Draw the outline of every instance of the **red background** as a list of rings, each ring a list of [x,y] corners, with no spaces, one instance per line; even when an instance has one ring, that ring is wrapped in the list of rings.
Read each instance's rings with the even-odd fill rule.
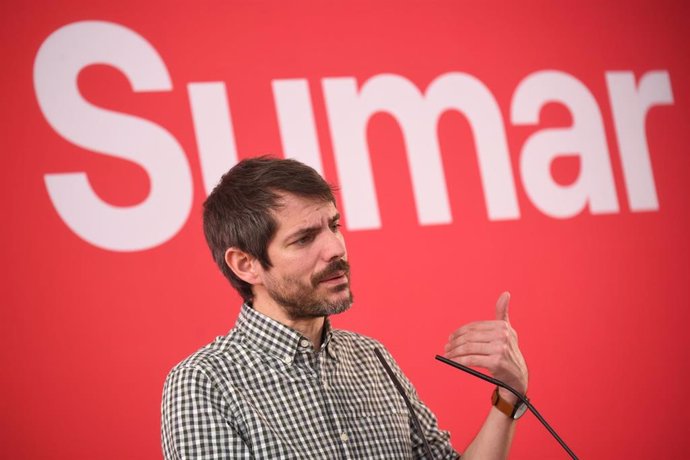
[[[3,257],[0,332],[2,361],[0,439],[4,458],[159,458],[159,404],[164,375],[182,358],[232,327],[240,300],[212,263],[201,232],[200,208],[205,197],[186,87],[189,82],[225,81],[240,158],[282,150],[271,88],[274,79],[305,78],[309,82],[326,179],[338,183],[320,80],[349,75],[360,83],[385,72],[404,76],[422,90],[440,74],[457,71],[474,75],[490,89],[502,110],[522,217],[509,221],[488,220],[472,135],[466,120],[455,112],[442,116],[438,131],[453,220],[449,225],[419,226],[398,124],[389,115],[376,115],[369,123],[369,145],[382,221],[381,230],[345,231],[353,272],[354,308],[333,320],[336,326],[376,337],[387,345],[461,450],[474,435],[488,409],[491,387],[434,361],[450,332],[465,322],[492,318],[494,301],[503,289],[512,291],[511,318],[530,369],[529,397],[581,458],[682,458],[689,432],[685,407],[689,372],[688,305],[688,212],[690,39],[687,2],[371,2],[108,2],[6,2],[0,6],[0,40],[2,52],[1,188]],[[38,107],[32,77],[34,59],[42,42],[59,27],[81,20],[108,20],[137,32],[155,47],[172,75],[172,92],[133,93],[126,78],[114,68],[94,65],[80,73],[80,92],[93,104],[155,121],[176,137],[188,157],[194,182],[194,205],[185,226],[172,239],[150,250],[126,253],[102,250],[77,237],[58,216],[44,186],[44,174],[84,170],[101,199],[120,207],[139,203],[148,194],[148,174],[134,163],[88,152],[66,141],[49,126]],[[539,126],[517,127],[510,124],[510,102],[517,84],[530,73],[553,68],[580,79],[595,97],[603,117],[620,206],[618,214],[593,215],[586,209],[575,217],[557,220],[542,213],[529,201],[517,171],[523,141],[546,126],[569,126],[569,110],[554,103],[544,109]],[[674,103],[649,111],[646,128],[660,210],[632,213],[627,201],[605,78],[610,70],[632,71],[638,79],[649,70],[666,70],[670,77]],[[530,414],[520,421],[511,458],[565,458],[566,454]],[[561,158],[551,165],[555,179],[566,184],[577,178],[577,162]]]

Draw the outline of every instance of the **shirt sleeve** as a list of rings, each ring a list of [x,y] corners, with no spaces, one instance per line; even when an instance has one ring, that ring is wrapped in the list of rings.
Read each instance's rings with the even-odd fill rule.
[[[227,404],[217,386],[203,369],[196,367],[177,367],[169,374],[164,386],[161,410],[161,432],[163,455],[166,460],[207,459],[223,459],[252,458],[250,448],[239,433],[233,421]]]
[[[402,385],[417,417],[425,438],[428,443],[433,455],[433,459],[460,459],[459,453],[455,451],[450,442],[450,435],[448,431],[439,429],[436,416],[420,399],[415,388],[399,367],[393,358],[383,345],[379,344],[379,348],[396,376]],[[420,434],[415,427],[411,420],[410,425],[413,455],[415,459],[427,459],[427,452],[424,445],[424,441]]]

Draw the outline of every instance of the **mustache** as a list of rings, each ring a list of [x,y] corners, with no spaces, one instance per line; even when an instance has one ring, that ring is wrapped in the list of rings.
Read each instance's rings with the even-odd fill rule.
[[[313,286],[316,287],[320,282],[333,277],[335,275],[340,272],[344,272],[348,277],[350,272],[350,265],[346,260],[340,259],[330,263],[325,269],[319,272],[312,276],[311,281]]]

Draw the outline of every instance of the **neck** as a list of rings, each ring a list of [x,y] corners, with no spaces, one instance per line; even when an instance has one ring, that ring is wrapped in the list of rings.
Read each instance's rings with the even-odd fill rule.
[[[322,333],[325,322],[325,317],[301,318],[294,318],[289,315],[284,308],[277,304],[271,299],[259,299],[258,297],[253,300],[253,308],[257,311],[280,323],[297,331],[311,341],[315,350],[319,350],[321,346]]]

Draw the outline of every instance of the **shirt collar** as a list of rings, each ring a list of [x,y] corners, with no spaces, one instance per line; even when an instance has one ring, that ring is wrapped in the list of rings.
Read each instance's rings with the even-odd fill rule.
[[[335,360],[337,360],[336,350],[337,348],[335,337],[332,332],[331,324],[329,319],[330,318],[326,317],[324,323],[324,329],[322,339],[322,349],[325,349],[328,355]]]
[[[255,347],[287,364],[292,364],[296,353],[311,345],[308,339],[293,329],[280,323],[257,311],[246,303],[242,307],[235,326],[236,330],[240,333],[245,344]],[[330,322],[326,317],[324,324],[322,347],[332,359],[336,359],[335,349]]]

